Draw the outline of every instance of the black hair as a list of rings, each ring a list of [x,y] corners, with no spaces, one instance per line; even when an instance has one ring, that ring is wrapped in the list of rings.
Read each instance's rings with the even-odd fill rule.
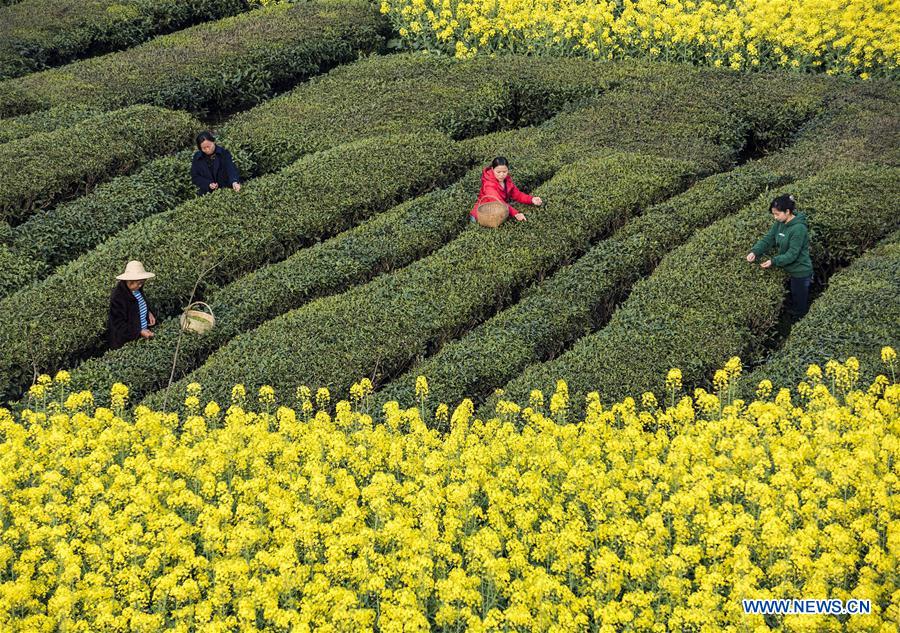
[[[118,292],[124,292],[131,293],[131,290],[128,288],[126,280],[117,280],[113,287],[111,293],[111,297],[115,295]]]
[[[499,166],[505,166],[509,167],[509,162],[505,157],[501,156],[497,156],[492,160],[491,165],[490,163],[491,168],[495,168]]]
[[[775,209],[784,212],[795,212],[796,204],[794,197],[789,194],[782,194],[773,199],[770,206],[770,209]]]
[[[206,130],[197,135],[196,140],[196,145],[199,151],[202,142],[207,141],[216,142],[215,138],[210,131]]]

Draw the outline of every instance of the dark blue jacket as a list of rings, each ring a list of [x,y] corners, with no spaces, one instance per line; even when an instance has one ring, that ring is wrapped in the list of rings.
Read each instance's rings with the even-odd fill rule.
[[[212,182],[217,182],[220,188],[230,188],[233,183],[240,182],[239,174],[229,151],[223,147],[217,145],[214,154],[210,157],[198,150],[194,153],[191,168],[191,177],[200,195],[211,193],[209,186]]]

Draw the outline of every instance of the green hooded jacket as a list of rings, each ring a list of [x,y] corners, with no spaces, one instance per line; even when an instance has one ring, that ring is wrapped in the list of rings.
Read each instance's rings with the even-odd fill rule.
[[[806,216],[802,213],[798,213],[789,223],[775,222],[770,230],[753,246],[752,251],[758,258],[771,250],[773,246],[777,246],[777,254],[772,259],[773,265],[783,269],[792,277],[807,277],[813,275],[813,269],[809,251],[809,236]]]

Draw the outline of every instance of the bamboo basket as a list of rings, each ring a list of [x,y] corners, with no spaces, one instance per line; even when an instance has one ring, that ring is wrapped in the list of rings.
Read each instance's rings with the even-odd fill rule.
[[[490,228],[497,228],[505,221],[509,214],[508,206],[505,203],[497,201],[489,201],[479,205],[477,209],[477,221],[479,225]]]
[[[215,318],[212,310],[210,306],[203,302],[194,302],[185,308],[180,317],[180,322],[182,330],[196,333],[201,335],[206,333],[214,327],[215,323]],[[204,306],[208,312],[192,309],[196,306]]]

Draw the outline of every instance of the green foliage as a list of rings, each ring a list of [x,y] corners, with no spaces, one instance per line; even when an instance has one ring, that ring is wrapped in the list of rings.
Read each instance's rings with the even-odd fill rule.
[[[231,143],[261,158],[264,170],[280,167],[280,163],[352,138],[405,131],[440,131],[460,140],[490,132],[540,123],[562,111],[593,108],[593,117],[583,113],[555,116],[544,137],[547,144],[584,135],[595,145],[702,161],[708,170],[722,169],[746,158],[745,152],[763,153],[773,151],[789,141],[794,131],[825,108],[828,82],[764,75],[747,78],[722,71],[698,70],[681,66],[640,63],[615,64],[573,59],[531,58],[514,56],[465,62],[423,54],[403,54],[366,59],[337,69],[248,112],[234,116],[227,129]]]
[[[401,204],[353,228],[308,249],[301,249],[283,261],[260,268],[211,293],[207,300],[213,306],[217,319],[217,326],[203,337],[188,336],[181,339],[177,369],[178,377],[198,367],[210,354],[236,336],[318,297],[338,292],[409,264],[443,246],[467,227],[467,211],[480,184],[480,166],[449,188],[429,193]],[[153,340],[141,345],[128,345],[86,362],[72,371],[73,384],[81,388],[101,387],[119,380],[128,384],[132,398],[137,399],[166,385],[175,353],[179,326],[176,318],[161,323]],[[520,154],[515,173],[517,183],[527,191],[550,178],[555,170],[537,157]],[[527,129],[514,133],[520,136],[534,136],[537,130]]]
[[[180,344],[177,371],[178,378],[196,368],[213,352],[234,337],[311,300],[368,280],[380,273],[393,271],[438,248],[466,227],[464,208],[471,202],[473,187],[477,190],[479,174],[473,173],[448,189],[433,192],[404,203],[326,241],[298,251],[283,261],[260,268],[211,293],[206,300],[213,306],[217,320],[216,327],[203,336],[184,336]],[[73,384],[85,388],[105,386],[119,380],[128,384],[132,398],[137,399],[166,385],[178,342],[179,326],[177,316],[162,323],[151,341],[137,345],[128,345],[86,362],[72,371]]]
[[[129,47],[160,33],[166,33],[202,21],[218,19],[244,11],[248,5],[240,0],[88,0],[26,0],[0,10],[0,79],[10,78],[65,63],[74,59]]]
[[[86,252],[123,228],[146,217],[177,206],[195,195],[196,190],[189,177],[190,152],[181,152],[173,156],[163,157],[150,162],[133,174],[116,178],[99,186],[88,195],[51,209],[38,212],[16,228],[11,243],[16,251],[56,267]]]
[[[246,382],[251,387],[269,383],[283,394],[292,393],[297,384],[323,385],[342,393],[361,376],[371,376],[376,383],[397,373],[418,356],[452,338],[514,299],[516,292],[531,280],[546,273],[587,248],[590,241],[606,233],[638,209],[685,186],[696,169],[687,163],[632,154],[587,161],[565,168],[536,192],[549,202],[526,223],[510,222],[494,232],[473,227],[432,255],[398,271],[338,295],[320,299],[270,321],[254,331],[238,337],[217,351],[204,366],[183,380],[200,380],[211,398],[227,397],[234,382]],[[161,402],[159,395],[148,397],[147,402]]]
[[[561,269],[527,293],[519,303],[499,313],[458,340],[448,344],[432,357],[419,364],[378,394],[378,402],[415,400],[415,378],[420,375],[427,376],[432,402],[454,403],[466,398],[483,397],[513,378],[535,361],[551,358],[561,353],[577,338],[597,327],[607,319],[613,308],[637,280],[646,275],[670,249],[688,239],[696,230],[737,210],[767,188],[784,181],[768,170],[751,165],[703,179],[685,192],[649,209],[607,239],[597,244],[575,263]]]
[[[46,273],[46,266],[41,262],[22,255],[14,251],[4,244],[0,244],[0,298],[4,297]]]
[[[189,174],[192,151],[184,151],[151,161],[132,174],[120,176],[98,186],[86,195],[45,210],[39,211],[14,229],[10,228],[7,242],[22,257],[43,262],[51,267],[59,266],[81,255],[127,226],[152,215],[175,207],[197,195]],[[253,161],[238,153],[233,157],[242,175],[250,173]],[[11,282],[7,288],[7,294],[17,288]],[[49,267],[41,267],[40,271],[49,272]]]
[[[763,270],[743,259],[755,240],[772,222],[767,210],[769,195],[763,195],[753,205],[696,233],[690,241],[664,258],[653,274],[635,286],[627,301],[616,311],[606,328],[583,338],[556,360],[530,367],[505,386],[506,398],[525,403],[532,388],[552,393],[556,379],[567,379],[573,403],[580,404],[586,392],[597,391],[605,402],[648,390],[662,394],[667,371],[675,366],[682,370],[685,385],[700,384],[732,355],[744,355],[765,339],[777,321],[785,292],[785,276],[780,272]],[[880,167],[839,168],[791,186],[800,208],[810,217],[813,261],[816,269],[847,262],[900,224],[894,201],[900,196],[900,170]],[[840,246],[843,259],[839,263],[831,253]],[[483,410],[492,410],[493,398]]]
[[[342,66],[248,112],[236,115],[227,129],[233,143],[260,157],[264,170],[273,168],[266,160],[280,161],[329,147],[352,138],[411,131],[439,131],[457,139],[541,122],[567,106],[606,90],[610,85],[602,69],[582,61],[511,58],[500,64],[484,60],[468,63],[422,54],[407,54],[368,58],[352,65]],[[276,150],[261,153],[260,147]]]
[[[473,156],[482,164],[500,152],[512,158],[515,173],[553,174],[562,166],[620,150],[691,161],[698,173],[716,172],[757,156],[779,176],[806,175],[843,159],[893,161],[897,116],[889,107],[897,101],[894,89],[873,83],[854,90],[830,79],[772,75],[745,75],[648,63],[612,64],[577,60],[507,57],[461,62],[427,55],[407,54],[372,58],[341,67],[231,120],[219,136],[232,151],[246,176],[270,173],[299,160],[311,170],[316,161],[309,154],[377,135],[442,133],[464,141],[454,152],[457,168]],[[100,243],[95,251],[65,267],[48,279],[0,304],[0,390],[15,395],[29,378],[32,358],[47,372],[100,351],[110,279],[130,257],[142,258],[161,275],[147,286],[152,299],[161,301],[162,317],[175,312],[187,298],[204,251],[227,252],[232,244],[249,238],[247,261],[237,256],[200,291],[223,315],[215,334],[185,353],[185,371],[233,336],[316,297],[340,291],[427,254],[457,234],[478,183],[434,194],[400,207],[352,231],[270,266],[311,241],[299,236],[300,228],[269,207],[301,205],[266,192],[249,206],[236,202],[257,187],[252,181],[238,197],[226,191],[148,219],[192,196],[186,154],[157,160],[141,170],[96,188],[91,195],[40,213],[0,237],[15,258],[9,288],[34,281],[47,270],[27,268],[39,261],[59,266]],[[160,337],[86,364],[79,375],[96,385],[115,374],[153,389],[169,368],[174,322],[163,322]],[[472,319],[413,346],[389,371],[377,365],[384,379],[401,374],[415,358],[460,334],[517,296],[518,289],[553,269],[555,263],[528,277],[498,280],[507,290],[476,308]],[[625,291],[642,265],[652,265],[671,241],[648,244],[639,240],[620,243],[633,257],[596,282],[600,321],[612,298]],[[179,72],[165,64],[147,81],[150,65],[126,75],[119,98],[145,99],[147,86],[177,86]],[[241,62],[220,76],[222,89],[203,93],[224,98],[238,90],[260,91],[267,78],[239,54]],[[55,125],[36,114],[0,122],[0,130],[24,130],[26,125]],[[348,9],[337,4],[317,3],[316,25]],[[273,223],[285,223],[286,243],[254,235]],[[50,312],[76,324],[60,333],[39,321]],[[204,27],[214,32],[227,24],[241,24],[248,42],[252,14]],[[347,224],[312,232],[323,239],[384,207],[370,208]],[[0,83],[0,102],[27,83],[25,79]],[[177,34],[157,40],[190,47],[197,42]],[[332,48],[317,47],[321,69],[331,65]],[[206,38],[207,49],[218,50],[232,40]],[[328,212],[349,208],[346,199],[334,198]],[[553,355],[568,339],[535,354]],[[163,51],[148,44],[127,53],[138,60],[137,50]],[[401,169],[419,169],[414,153]],[[204,220],[210,204],[219,228]],[[72,88],[66,101],[81,102],[80,92]],[[134,226],[104,244],[100,242],[130,224]],[[5,347],[16,331],[24,341]],[[130,60],[124,52],[102,59]],[[262,34],[275,26],[253,23]],[[521,133],[510,129],[543,122]],[[55,293],[61,303],[42,306]],[[595,193],[602,197],[609,184],[601,183]],[[870,143],[876,156],[866,156],[865,143]],[[435,205],[433,219],[422,210]],[[314,27],[295,27],[291,36]]]
[[[115,276],[129,259],[138,259],[158,275],[146,290],[161,319],[175,313],[187,302],[199,272],[213,263],[217,265],[204,280],[210,285],[225,284],[269,262],[277,262],[302,247],[339,232],[408,197],[453,178],[466,161],[461,149],[443,136],[431,134],[370,139],[306,157],[281,172],[247,183],[240,193],[229,191],[216,192],[136,223],[41,282],[0,301],[0,383],[9,395],[19,390],[31,376],[24,368],[33,364],[49,370],[73,364],[82,354],[92,354],[103,346],[109,294]]]
[[[187,114],[149,106],[135,106],[121,110],[97,115],[68,128],[37,134],[0,145],[0,181],[4,182],[0,194],[0,218],[12,222],[21,221],[37,210],[50,206],[67,197],[90,191],[96,184],[113,176],[130,170],[156,155],[174,151],[188,144],[199,123]]]
[[[455,235],[464,225],[464,218],[479,184],[475,173],[470,183],[408,203],[312,249],[296,253],[284,261],[252,273],[209,296],[218,317],[218,327],[208,335],[181,342],[178,373],[190,371],[229,339],[322,294],[337,292],[367,280],[377,273],[393,270],[434,249]],[[704,162],[710,153],[731,157],[742,151],[741,146],[718,146],[735,116],[704,115],[698,110],[692,118],[680,118],[680,106],[696,102],[695,90],[676,88],[677,82],[666,82],[662,97],[633,94],[631,108],[642,113],[639,124],[622,125],[619,105],[592,106],[551,119],[539,126],[479,136],[464,143],[484,165],[496,154],[514,157],[515,179],[537,173],[548,177],[565,165],[610,152],[609,146],[637,146],[641,140],[648,151],[674,156],[691,155]],[[177,324],[163,323],[156,338],[148,345],[128,346],[85,364],[72,374],[81,387],[98,388],[111,380],[127,381],[135,397],[164,384],[174,352]],[[769,121],[744,123],[743,128],[753,125],[761,130],[781,128],[790,117],[774,110],[766,112]],[[667,138],[663,128],[680,125],[684,131],[676,138]],[[264,129],[270,117],[247,117]],[[737,188],[723,184],[721,195],[737,195]],[[395,59],[403,66],[411,59],[430,59],[404,56]],[[534,81],[513,67],[509,74]],[[527,96],[541,93],[536,87],[522,91]],[[734,135],[731,142],[744,143],[744,135]],[[413,126],[421,113],[409,112]],[[559,84],[563,75],[556,69],[552,74]],[[730,183],[731,175],[715,182]],[[735,114],[741,101],[732,101]],[[519,108],[525,108],[525,99],[518,100]],[[532,74],[542,74],[538,63]],[[762,177],[746,176],[748,182]],[[371,60],[359,65],[370,68]],[[326,77],[319,86],[329,83]]]
[[[880,82],[865,83],[831,80],[827,107],[817,116],[804,123],[790,146],[766,159],[768,165],[780,172],[790,173],[797,177],[809,177],[826,168],[854,164],[879,164],[889,166],[900,166],[900,91],[897,85]]]
[[[59,128],[72,126],[99,113],[99,109],[76,105],[61,105],[48,110],[40,111],[7,119],[0,119],[0,143],[4,143],[31,135],[36,133],[53,131]]]
[[[187,177],[187,155],[153,161],[135,174],[117,179],[95,190],[92,194],[36,215],[18,228],[14,244],[19,252],[55,265],[61,264],[84,252],[115,232],[142,218],[175,206],[190,197],[193,190]],[[315,151],[370,136],[371,128],[353,125],[354,114],[335,109],[330,117],[316,121],[316,126],[301,133],[292,128],[292,145],[285,146],[285,130],[279,126],[294,119],[291,113],[292,94],[256,109],[265,111],[262,117],[254,110],[223,127],[220,140],[231,149],[245,177],[284,168],[307,151]],[[586,94],[593,94],[595,79],[579,88],[577,76],[585,74],[579,63],[570,63],[570,80],[557,70],[544,91],[532,88],[503,114],[512,120],[518,110],[530,110],[529,120],[551,115],[550,107],[563,108],[567,98],[576,100]],[[398,98],[384,104],[384,113],[397,123],[391,128],[401,132],[428,131],[422,120],[452,120],[458,106],[451,102],[427,102],[411,105]],[[344,95],[335,95],[332,88],[355,94],[365,92],[370,80],[371,61],[356,64],[352,78],[335,82],[322,81],[320,87],[327,97],[322,102],[345,103]],[[443,62],[420,56],[399,56],[380,62],[382,66],[400,65],[397,73],[408,71],[410,63],[443,67]],[[551,137],[545,135],[532,147],[536,155],[547,142],[571,142],[581,137],[581,129],[568,137],[558,129]],[[497,115],[491,103],[471,103],[473,119],[479,110],[486,119]],[[423,84],[421,89],[440,90],[440,73],[434,73],[431,85]],[[482,70],[465,67],[472,78],[480,76]],[[578,142],[581,148],[593,148],[593,139]],[[250,138],[254,141],[249,147],[241,148],[239,140]],[[302,138],[313,139],[313,143],[302,144]],[[518,67],[507,71],[519,74]],[[554,159],[559,165],[562,155]]]
[[[895,232],[846,268],[832,277],[825,292],[814,301],[807,316],[794,326],[784,346],[773,354],[762,367],[748,376],[743,382],[744,391],[751,396],[759,381],[764,379],[777,380],[789,379],[793,382],[777,384],[795,384],[804,378],[806,368],[813,363],[823,366],[830,359],[843,361],[853,355],[859,360],[861,380],[870,381],[881,372],[891,377],[891,370],[881,362],[881,347],[888,345],[897,347],[900,342],[900,232]]]
[[[138,103],[147,103],[196,112],[227,112],[254,104],[280,88],[352,59],[361,52],[375,51],[381,44],[384,22],[368,2],[349,0],[341,3],[315,2],[276,6],[197,26],[157,38],[127,50],[78,62],[0,83],[0,116],[10,116],[67,103],[75,103],[110,109]]]

